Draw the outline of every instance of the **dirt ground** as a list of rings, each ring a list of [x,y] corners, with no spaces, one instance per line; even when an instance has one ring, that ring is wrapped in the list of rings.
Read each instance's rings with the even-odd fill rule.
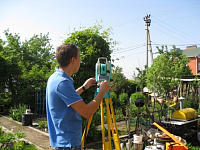
[[[31,144],[32,144],[36,145],[38,150],[51,150],[55,148],[49,146],[49,134],[43,131],[37,127],[35,125],[35,128],[33,123],[33,126],[22,126],[22,123],[20,122],[15,121],[8,117],[0,115],[0,127],[4,127],[6,130],[11,131],[11,128],[15,134],[19,130],[26,135],[25,140],[26,140]],[[86,144],[86,146],[87,150],[98,150],[102,149],[102,143],[100,140],[99,142]],[[117,122],[117,129],[120,130],[120,128],[124,128],[125,126],[125,121],[120,121],[122,122]]]

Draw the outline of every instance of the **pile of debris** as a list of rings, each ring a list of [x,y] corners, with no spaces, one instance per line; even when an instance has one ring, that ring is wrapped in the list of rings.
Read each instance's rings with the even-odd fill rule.
[[[166,130],[162,127],[156,123],[153,124],[158,128],[154,128],[152,127],[148,128],[147,126],[141,126],[141,129],[136,132],[133,136],[132,138],[128,139],[128,141],[126,144],[126,149],[128,150],[132,149],[141,150],[173,150],[186,150],[188,149],[186,146],[187,143],[185,139],[184,139],[179,136],[173,135]],[[122,150],[125,145],[122,142],[121,147]]]

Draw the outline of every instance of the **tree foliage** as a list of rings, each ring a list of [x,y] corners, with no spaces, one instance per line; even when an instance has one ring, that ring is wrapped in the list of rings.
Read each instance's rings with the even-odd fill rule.
[[[143,70],[138,67],[136,67],[136,69],[138,72],[137,77],[136,75],[136,80],[139,86],[139,87],[143,89],[145,86],[146,88],[146,77],[147,67],[146,65],[144,70]]]
[[[29,86],[30,84],[32,88],[37,89],[45,88],[46,86],[46,80],[55,69],[56,65],[55,58],[55,54],[56,53],[52,52],[52,45],[50,45],[50,38],[49,40],[48,35],[49,34],[45,35],[39,34],[41,35],[35,35],[29,40],[24,42],[22,46],[22,60],[19,64],[22,69],[22,78]]]
[[[140,115],[144,110],[145,112],[145,107],[141,107],[140,110],[140,112],[139,112],[138,111],[138,107],[136,107],[135,103],[137,99],[143,99],[145,102],[146,97],[141,93],[140,92],[136,92],[136,93],[131,94],[131,106],[132,104],[131,109],[131,115],[133,116],[137,116],[137,114],[140,113]]]
[[[49,76],[55,69],[56,63],[54,60],[55,59],[54,52],[52,52],[52,47],[50,44],[50,40],[47,35],[34,35],[30,40],[26,40],[21,43],[19,34],[15,34],[9,33],[9,30],[5,30],[6,41],[0,40],[0,59],[2,60],[0,64],[1,72],[4,72],[4,76],[1,79],[1,84],[0,88],[1,94],[1,102],[9,101],[11,105],[17,105],[20,103],[22,103],[34,106],[35,98],[35,90],[37,89],[46,88],[46,82]]]
[[[169,93],[169,92],[173,86],[178,85],[179,82],[180,84],[180,80],[183,75],[188,75],[192,73],[187,65],[187,64],[189,61],[189,59],[184,55],[182,55],[180,51],[177,51],[175,46],[174,46],[172,51],[168,51],[166,47],[162,46],[160,50],[157,46],[157,50],[158,49],[160,55],[154,59],[154,61],[151,67],[149,68],[148,68],[146,76],[147,80],[147,86],[150,90],[154,91],[154,86],[155,88],[155,90],[160,92],[161,93]]]
[[[130,80],[126,79],[126,78],[122,72],[123,70],[119,67],[117,65],[113,71],[112,76],[112,82],[110,83],[111,87],[111,91],[116,93],[118,97],[121,93],[127,93],[129,98],[131,94],[137,91],[137,84],[135,80]]]
[[[115,69],[116,70],[113,70],[112,78],[113,80],[111,83],[111,91],[116,93],[118,95],[123,92],[125,92],[125,87],[128,81],[122,72],[122,68],[121,68],[117,66]]]
[[[125,116],[126,114],[125,110],[126,111],[124,108],[126,108],[126,106],[129,100],[128,94],[126,93],[121,93],[119,96],[118,108],[119,106],[122,110],[123,115]]]

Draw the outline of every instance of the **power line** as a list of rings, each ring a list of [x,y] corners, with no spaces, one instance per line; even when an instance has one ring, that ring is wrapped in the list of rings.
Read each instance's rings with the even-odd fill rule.
[[[188,43],[178,38],[173,36],[168,33],[161,30],[153,26],[152,27],[166,34],[167,35],[168,35],[174,38],[175,39],[176,39],[185,43]]]
[[[118,25],[113,26],[113,28],[115,28],[125,25],[130,24],[136,22],[136,23],[139,22],[140,18],[137,18],[137,19],[130,21],[122,23]]]
[[[128,57],[133,55],[142,54],[140,53],[145,53],[147,51],[143,51],[141,52],[140,52],[133,54],[125,56],[123,57]]]
[[[141,52],[137,52],[139,53],[130,54],[125,56],[119,57],[121,58],[116,58],[116,60],[120,60],[122,58],[126,59],[124,58],[127,57],[139,54],[144,53],[147,51],[143,51]]]
[[[200,45],[200,44],[160,44],[153,42],[152,41],[153,44],[151,45],[164,46],[162,45],[166,46],[164,45],[169,46],[177,46],[175,47],[179,46],[180,47],[185,46],[186,47],[190,45],[198,45],[196,46]]]
[[[134,46],[130,46],[125,48],[121,48],[120,50],[131,49],[131,48],[140,46],[145,44],[146,43],[142,43]]]
[[[177,7],[174,9],[173,9],[166,11],[159,12],[158,16],[159,15],[163,15],[161,16],[168,14],[166,15],[171,14],[172,14],[176,12],[180,12],[180,10],[183,10],[185,13],[185,10],[187,10],[200,7],[199,3],[195,3],[197,4],[193,4],[189,6],[188,5],[181,7]]]
[[[121,49],[124,51],[113,52],[115,53],[112,54],[116,54],[130,51],[140,48],[145,46],[145,44],[140,44],[142,45],[134,46],[134,48],[128,48],[126,49],[128,50],[123,50],[127,48]]]
[[[175,29],[175,31],[172,31],[174,33],[178,34],[178,35],[180,35],[179,33],[175,32],[178,31],[184,35],[186,35],[187,37],[189,36],[189,37],[194,38],[195,40],[197,40],[195,37],[193,37],[191,35],[187,34],[182,31],[166,23],[166,22],[162,21],[159,19],[153,16],[153,18],[157,19],[159,21],[162,23],[162,25],[154,21],[154,23],[156,23],[159,24],[160,26],[163,26],[163,27],[166,28],[166,27],[164,27],[164,25],[169,26],[171,28]],[[188,38],[185,38],[191,40],[191,39]],[[169,30],[172,30],[167,28]],[[163,24],[165,24],[163,25]],[[198,39],[198,40],[200,40]],[[193,41],[194,42],[194,41]]]
[[[177,31],[172,31],[171,29],[167,28],[162,25],[158,23],[157,24],[172,32],[175,34],[176,34],[180,36],[182,37],[180,38],[184,38],[188,40],[192,41],[190,38],[185,37],[182,35],[176,32]],[[155,21],[155,23],[156,23],[156,22]],[[194,42],[195,41],[193,41],[193,42]]]

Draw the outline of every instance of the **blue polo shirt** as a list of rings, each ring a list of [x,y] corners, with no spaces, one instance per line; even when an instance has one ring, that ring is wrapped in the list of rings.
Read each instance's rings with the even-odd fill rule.
[[[73,83],[73,79],[70,77],[64,72],[58,69],[54,74],[52,74],[48,80],[47,84],[46,93],[46,106],[47,116],[49,135],[50,142],[50,146],[59,147],[73,147],[81,145],[82,131],[82,122],[80,114],[74,110],[71,106],[72,104],[82,100],[81,96],[76,92]]]

